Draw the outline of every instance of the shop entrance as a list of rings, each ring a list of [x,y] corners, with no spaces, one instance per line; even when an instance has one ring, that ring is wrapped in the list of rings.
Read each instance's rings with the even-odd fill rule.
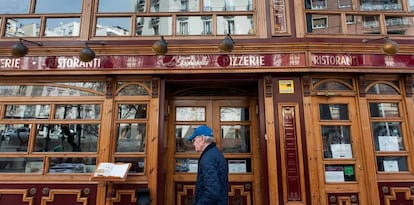
[[[223,93],[219,96],[176,96],[167,100],[167,127],[165,140],[164,165],[166,169],[165,198],[169,204],[184,205],[188,205],[192,204],[193,196],[195,189],[198,159],[200,154],[195,151],[191,142],[188,142],[184,139],[191,134],[195,128],[201,125],[207,125],[212,128],[215,140],[218,146],[223,152],[228,163],[229,169],[229,204],[241,204],[252,205],[253,201],[257,204],[261,204],[261,198],[259,195],[261,191],[261,166],[259,156],[258,120],[257,109],[257,99],[252,96],[237,96]],[[197,93],[208,93],[209,88],[214,93],[214,88],[211,87]]]

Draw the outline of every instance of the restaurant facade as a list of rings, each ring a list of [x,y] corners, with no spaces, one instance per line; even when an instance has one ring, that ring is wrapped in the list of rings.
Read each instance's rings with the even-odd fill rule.
[[[61,204],[104,205],[191,205],[194,195],[199,155],[185,138],[198,126],[207,125],[212,128],[216,142],[228,162],[229,180],[229,205],[397,205],[414,203],[414,61],[412,41],[414,25],[414,1],[408,0],[237,0],[121,0],[117,1],[103,0],[0,0],[0,204],[44,205]],[[105,173],[105,165],[125,165],[129,166],[124,176],[123,169]]]

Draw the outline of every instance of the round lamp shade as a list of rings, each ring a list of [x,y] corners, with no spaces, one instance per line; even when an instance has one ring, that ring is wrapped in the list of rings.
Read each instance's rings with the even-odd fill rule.
[[[79,57],[80,61],[85,62],[89,62],[93,60],[96,56],[95,52],[90,48],[86,46],[83,48],[82,48],[79,54]]]
[[[394,41],[387,39],[381,49],[384,54],[389,55],[393,55],[397,53],[398,53],[399,49],[399,48],[398,44]]]
[[[24,57],[28,52],[28,48],[21,42],[17,42],[19,43],[14,44],[11,49],[12,56],[17,58],[20,57]]]
[[[219,46],[220,51],[225,52],[230,52],[232,51],[234,46],[233,44],[234,44],[233,40],[228,37],[227,37],[220,42],[218,48]]]
[[[154,43],[152,46],[152,51],[157,55],[163,55],[167,53],[168,51],[168,44],[164,39],[162,36],[161,39],[155,42]]]

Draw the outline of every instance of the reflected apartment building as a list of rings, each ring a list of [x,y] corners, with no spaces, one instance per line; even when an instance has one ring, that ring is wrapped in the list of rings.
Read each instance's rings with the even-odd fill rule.
[[[207,125],[212,128],[216,142],[228,162],[229,186],[229,205],[377,205],[410,204],[414,203],[414,139],[414,61],[412,41],[414,25],[414,0],[266,0],[60,0],[0,0],[0,196],[0,204],[5,204],[162,205],[189,205],[193,203],[200,155],[186,139],[197,126]],[[112,177],[102,176],[102,168],[107,163],[129,165],[126,173],[114,171]],[[17,42],[26,47],[18,57],[11,49]],[[80,59],[79,52],[88,49],[92,61]],[[161,46],[166,53],[156,52]]]

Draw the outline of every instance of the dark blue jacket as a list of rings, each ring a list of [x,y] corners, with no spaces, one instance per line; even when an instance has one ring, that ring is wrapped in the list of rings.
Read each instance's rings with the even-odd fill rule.
[[[217,148],[215,143],[211,143],[205,148],[200,157],[198,163],[198,168],[195,195],[194,205],[228,205],[228,171],[227,162],[224,157],[221,151]]]

